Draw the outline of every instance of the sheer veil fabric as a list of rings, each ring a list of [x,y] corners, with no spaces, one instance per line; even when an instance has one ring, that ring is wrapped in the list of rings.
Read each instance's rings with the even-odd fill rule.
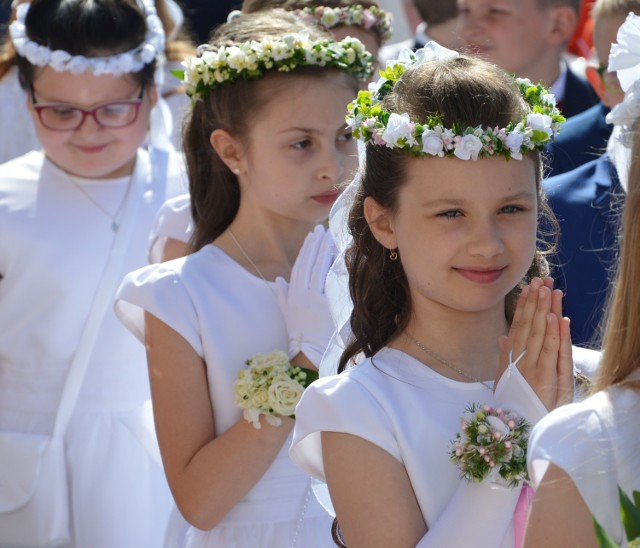
[[[357,141],[358,151],[359,167],[352,180],[334,204],[329,215],[329,227],[338,251],[337,257],[328,273],[325,288],[325,292],[336,329],[328,345],[320,365],[320,376],[327,376],[336,374],[340,357],[351,335],[350,318],[353,306],[350,296],[345,260],[345,253],[352,241],[347,224],[350,210],[360,187],[365,161],[365,146],[361,141]]]

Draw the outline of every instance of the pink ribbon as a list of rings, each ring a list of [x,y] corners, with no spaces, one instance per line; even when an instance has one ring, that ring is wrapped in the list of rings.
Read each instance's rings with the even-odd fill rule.
[[[514,515],[514,526],[515,548],[520,548],[523,546],[526,524],[529,510],[535,491],[533,488],[528,485],[524,485],[521,489],[520,495],[515,508]]]

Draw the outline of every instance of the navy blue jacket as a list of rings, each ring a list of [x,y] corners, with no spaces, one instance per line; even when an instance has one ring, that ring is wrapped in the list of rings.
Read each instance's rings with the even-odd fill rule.
[[[578,75],[569,67],[567,67],[565,89],[562,112],[566,118],[572,117],[588,109],[599,102],[599,98],[588,81],[583,77]]]
[[[570,118],[563,124],[559,133],[553,142],[548,145],[545,150],[549,162],[548,167],[548,176],[554,176],[569,171],[597,158],[605,151],[613,126],[606,123],[606,115],[610,110],[600,102],[588,109]]]
[[[569,172],[545,180],[543,184],[551,206],[560,224],[560,231],[557,253],[550,258],[552,274],[558,287],[565,293],[563,313],[570,318],[573,344],[587,346],[596,342],[617,256],[617,232],[620,208],[624,198],[624,191],[621,186],[616,171],[606,153],[600,157]]]

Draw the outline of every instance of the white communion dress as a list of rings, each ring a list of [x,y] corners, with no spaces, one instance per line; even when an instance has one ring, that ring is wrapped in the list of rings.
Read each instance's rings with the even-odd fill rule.
[[[107,180],[71,178],[44,157],[42,153],[34,151],[0,166],[0,431],[51,434],[62,390],[115,236],[111,224],[121,203],[125,210],[135,203],[136,219],[124,257],[122,275],[147,263],[148,234],[156,211],[168,195],[184,192],[181,165],[171,159],[168,176],[155,180],[147,151],[139,150],[133,176]],[[144,347],[120,324],[110,306],[106,313],[84,377],[82,388],[64,438],[71,496],[72,548],[149,548],[161,546],[172,502],[159,458],[153,423]]]
[[[223,433],[242,418],[242,411],[235,405],[233,384],[248,358],[253,354],[288,348],[288,336],[284,319],[277,303],[275,284],[254,276],[214,245],[208,245],[189,256],[138,270],[129,274],[120,286],[116,308],[118,316],[142,340],[144,327],[143,311],[151,313],[184,337],[206,364],[209,390],[216,433]],[[332,518],[316,500],[310,488],[310,477],[294,466],[288,455],[288,439],[267,472],[214,529],[206,532],[190,526],[183,544],[189,548],[210,547],[280,548],[285,547],[334,547],[330,532]]]
[[[530,440],[528,459],[530,476],[535,487],[539,484],[549,463],[558,466],[570,476],[595,519],[602,525],[612,539],[623,547],[627,545],[620,517],[618,486],[632,499],[632,491],[640,491],[640,390],[620,386],[599,392],[581,402],[563,406],[553,411],[534,428]]]
[[[511,410],[533,423],[546,414],[546,409],[514,366],[510,366],[501,379],[494,396],[493,389],[482,383],[463,383],[443,376],[401,351],[387,347],[341,374],[323,377],[308,387],[296,409],[296,421],[290,455],[295,463],[322,483],[325,479],[320,433],[324,431],[348,433],[364,439],[383,449],[405,466],[428,530],[418,546],[424,547],[453,548],[472,546],[483,548],[513,547],[515,543],[514,514],[521,490],[486,482],[470,484],[460,479],[456,465],[449,460],[449,447],[460,427],[461,415],[471,403],[486,404]]]

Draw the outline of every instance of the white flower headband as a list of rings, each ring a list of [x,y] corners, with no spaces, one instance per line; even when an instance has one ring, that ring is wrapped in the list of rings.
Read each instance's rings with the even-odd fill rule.
[[[612,46],[609,58],[608,71],[615,72],[625,93],[623,101],[614,107],[606,118],[606,122],[619,126],[622,130],[619,139],[624,146],[630,148],[632,143],[630,136],[634,124],[640,117],[640,17],[630,12],[625,21],[618,31],[617,40]]]
[[[132,50],[111,56],[99,57],[87,57],[80,55],[73,55],[63,50],[52,50],[46,46],[39,44],[28,37],[25,23],[30,3],[19,4],[16,11],[16,19],[9,27],[11,38],[17,53],[27,59],[31,64],[41,67],[48,66],[58,72],[70,72],[74,74],[79,74],[89,71],[97,76],[107,74],[118,76],[125,73],[137,72],[158,57],[164,55],[165,43],[165,36],[162,23],[157,14],[153,0],[139,0],[145,15],[147,29],[144,42]]]
[[[458,56],[457,52],[445,48],[432,41],[417,53],[405,48],[396,60],[388,62],[377,83],[370,84],[368,91],[360,91],[357,99],[349,104],[348,124],[354,136],[364,142],[384,147],[408,151],[419,156],[453,156],[465,160],[502,155],[509,159],[521,159],[523,153],[536,149],[540,149],[555,136],[565,119],[555,105],[555,97],[540,85],[533,85],[529,79],[515,79],[523,96],[532,111],[517,123],[510,123],[505,128],[459,127],[445,128],[442,124],[442,115],[437,114],[422,122],[412,121],[408,114],[389,113],[382,109],[380,103],[383,97],[392,90],[394,85],[407,68],[435,60],[444,60]]]
[[[378,7],[374,6],[366,8],[361,5],[353,5],[344,7],[331,7],[323,6],[307,7],[296,11],[304,20],[314,23],[318,23],[326,29],[330,29],[339,26],[359,26],[366,30],[375,30],[380,36],[383,43],[388,41],[392,35],[392,15],[388,12]]]
[[[266,37],[259,41],[249,41],[239,45],[208,50],[201,47],[198,56],[187,58],[182,64],[186,70],[171,72],[183,81],[186,92],[194,101],[206,97],[214,89],[241,79],[249,79],[261,77],[269,70],[287,72],[302,66],[319,66],[339,69],[363,80],[372,73],[372,56],[358,39],[348,37],[339,42],[331,40],[310,41],[308,33],[303,32],[278,39]]]

